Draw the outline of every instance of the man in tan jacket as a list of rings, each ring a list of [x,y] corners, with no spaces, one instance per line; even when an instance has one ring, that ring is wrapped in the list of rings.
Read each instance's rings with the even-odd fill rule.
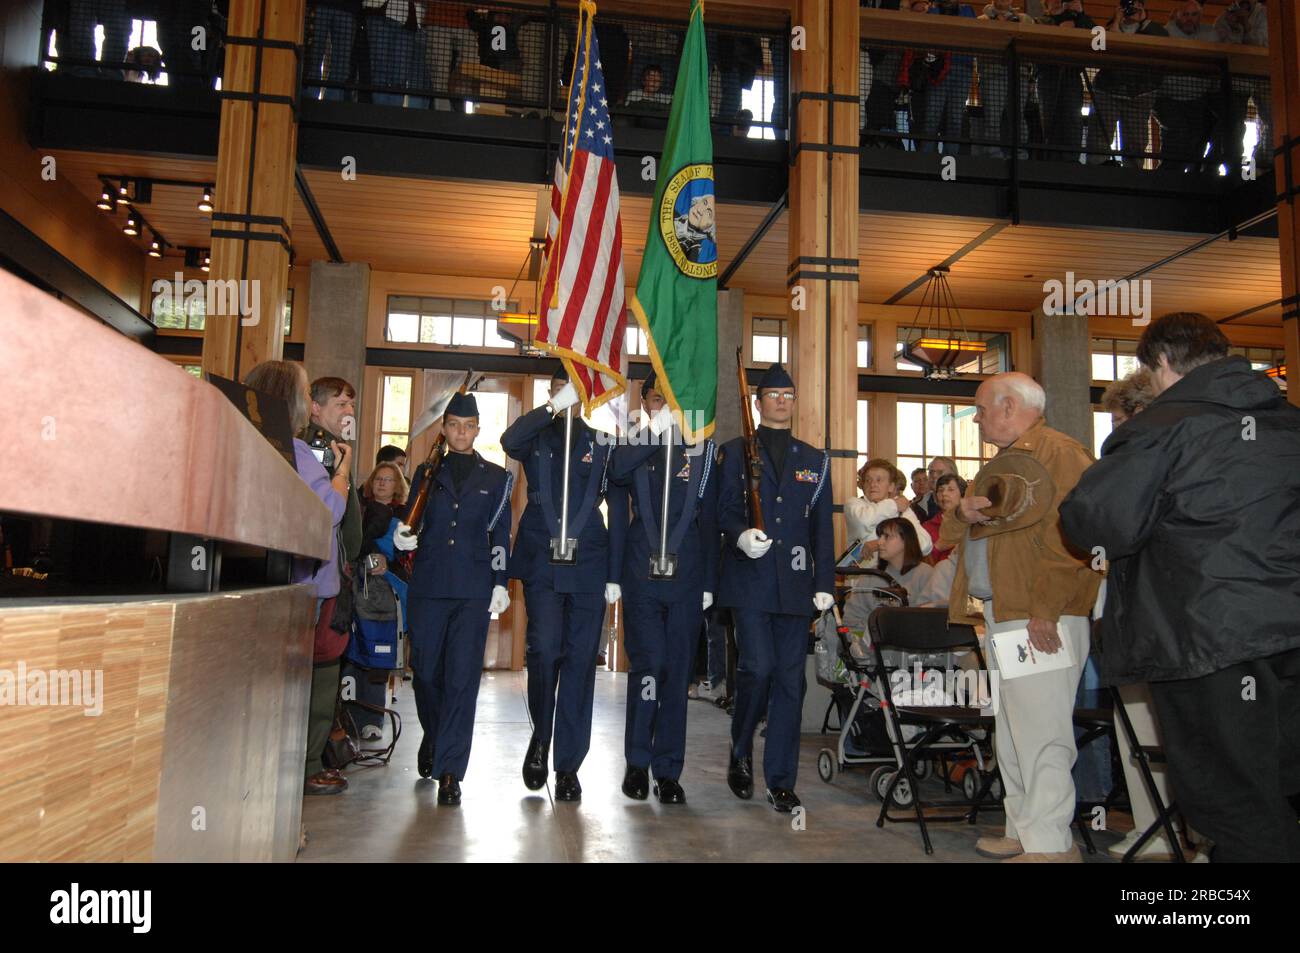
[[[953,519],[942,521],[941,540],[947,545],[962,543],[950,601],[953,621],[959,621],[969,594],[983,600],[987,633],[1026,628],[1034,650],[1052,655],[1067,643],[1073,664],[1066,668],[1000,681],[995,728],[996,753],[1005,791],[1006,836],[980,838],[976,849],[981,855],[1017,861],[1080,862],[1070,831],[1075,812],[1075,789],[1070,772],[1077,754],[1072,716],[1078,682],[1089,651],[1089,613],[1096,599],[1100,576],[1089,568],[1087,554],[1073,552],[1061,537],[1058,506],[1093,460],[1087,450],[1071,437],[1045,426],[1045,391],[1025,373],[1009,372],[987,379],[977,390],[975,420],[984,441],[1000,447],[999,454],[1026,453],[1048,470],[1054,485],[1054,497],[1045,515],[1031,525],[974,540],[969,537],[970,524],[988,522],[989,498],[975,495],[973,481]],[[996,671],[996,661],[986,647],[989,664]]]

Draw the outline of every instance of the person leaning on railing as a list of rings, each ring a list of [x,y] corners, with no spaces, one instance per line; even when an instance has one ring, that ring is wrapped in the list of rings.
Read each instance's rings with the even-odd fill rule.
[[[1212,73],[1166,73],[1154,103],[1154,114],[1161,127],[1162,157],[1159,172],[1201,171],[1207,143],[1211,140],[1213,127],[1212,106],[1217,79]],[[1203,21],[1203,5],[1197,0],[1187,0],[1173,10],[1165,29],[1169,39],[1198,42],[1216,42],[1214,28]]]
[[[1008,65],[1002,52],[981,55],[977,58],[981,115],[972,119],[972,138],[976,141],[972,148],[972,154],[1008,158],[1010,154],[1004,145],[1002,120],[1010,100],[1009,91]],[[978,20],[1017,25],[1028,22],[1030,18],[1010,0],[995,0],[985,6]],[[1029,77],[1027,68],[1021,67],[1017,78],[1020,108],[1022,112],[1029,94]],[[1025,142],[1027,130],[1024,121],[1012,121],[1011,127],[1019,130],[1020,146]]]
[[[347,504],[352,448],[345,442],[334,442],[331,448],[338,462],[333,478],[304,441],[296,436],[293,441],[296,471],[330,511],[331,523],[328,561],[295,558],[291,576],[293,583],[310,583],[316,596],[315,640],[308,720],[304,794],[314,795],[340,794],[348,784],[338,771],[324,769],[321,759],[332,723],[339,682],[339,660],[347,641],[347,634],[332,630],[333,606],[340,590],[338,532]],[[251,369],[243,382],[258,391],[286,400],[289,410],[293,433],[301,431],[310,419],[311,389],[303,365],[282,361],[266,361]]]
[[[1162,75],[1148,68],[1119,68],[1107,66],[1097,73],[1093,84],[1094,102],[1092,129],[1096,131],[1096,142],[1093,133],[1089,133],[1089,162],[1095,164],[1110,163],[1132,168],[1142,167],[1143,156],[1134,154],[1147,152],[1151,115],[1156,92],[1161,87]],[[1147,15],[1144,0],[1121,0],[1106,27],[1107,31],[1131,35],[1167,37],[1166,30]],[[1120,131],[1120,150],[1126,155],[1114,156],[1108,155],[1117,123]]]
[[[1236,154],[1243,146],[1249,101],[1253,98],[1258,116],[1257,135],[1254,158],[1257,167],[1264,169],[1270,168],[1271,123],[1270,81],[1266,78],[1233,75],[1231,79],[1232,99],[1229,116],[1221,117],[1220,134],[1230,154],[1224,158],[1231,167],[1237,165],[1241,157]],[[1235,0],[1216,21],[1214,26],[1219,42],[1266,48],[1268,44],[1266,8],[1259,0]]]
[[[1046,158],[1077,163],[1081,147],[1083,91],[1081,68],[1075,64],[1061,65],[1043,62],[1037,65],[1037,80],[1044,142],[1049,145],[1059,147],[1060,151],[1046,152]],[[1084,11],[1082,0],[1056,0],[1051,4],[1049,12],[1039,19],[1040,24],[1066,29],[1092,30],[1097,24]]]

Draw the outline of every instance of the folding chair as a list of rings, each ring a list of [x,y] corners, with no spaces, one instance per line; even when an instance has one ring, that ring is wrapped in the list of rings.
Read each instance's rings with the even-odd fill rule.
[[[1080,752],[1093,743],[1107,739],[1114,740],[1114,720],[1111,708],[1102,706],[1090,707],[1079,705],[1074,709],[1073,720],[1074,726],[1084,732],[1076,740],[1076,749]],[[1108,814],[1112,808],[1127,807],[1119,793],[1123,786],[1119,783],[1115,783],[1102,801],[1080,800],[1076,802],[1075,822],[1088,854],[1096,855],[1096,848],[1091,836],[1089,826],[1094,809],[1099,806]],[[1085,690],[1084,697],[1090,699],[1097,693]]]
[[[977,743],[967,734],[969,729],[993,730],[994,717],[982,714],[979,705],[927,706],[895,706],[890,688],[890,671],[883,654],[888,649],[912,655],[953,650],[973,650],[979,664],[975,677],[986,679],[988,670],[975,631],[970,625],[948,623],[948,609],[878,607],[867,620],[875,659],[878,696],[889,721],[891,740],[900,769],[892,775],[876,825],[882,828],[886,821],[917,821],[926,854],[934,853],[926,822],[973,822],[979,805],[988,795],[995,774],[988,774],[973,806],[958,802],[931,802],[928,807],[968,807],[962,813],[926,816],[915,765],[919,756],[927,749],[973,748]],[[915,817],[890,816],[889,807],[896,788],[906,783]],[[922,727],[922,733],[909,742],[904,738],[903,725]],[[958,739],[958,744],[939,741],[943,738]]]
[[[1122,859],[1123,864],[1133,862],[1144,845],[1163,827],[1167,835],[1176,863],[1187,863],[1172,821],[1177,805],[1173,802],[1166,806],[1156,786],[1150,767],[1151,763],[1167,763],[1162,746],[1141,746],[1123,704],[1118,688],[1112,686],[1110,690],[1115,719],[1123,730],[1130,746],[1132,759],[1138,767],[1144,786],[1156,808],[1156,817]]]

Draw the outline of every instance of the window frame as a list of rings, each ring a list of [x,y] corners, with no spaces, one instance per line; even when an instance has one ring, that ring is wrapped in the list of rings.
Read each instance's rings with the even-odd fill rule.
[[[480,322],[482,333],[479,339],[486,340],[486,322],[490,320],[496,325],[496,309],[491,307],[492,297],[462,296],[436,293],[388,291],[384,295],[384,307],[380,329],[383,346],[468,353],[521,354],[521,344],[512,342],[507,346],[455,344],[458,322],[476,320]],[[438,316],[431,310],[426,314],[425,301],[450,301],[450,314],[449,343],[419,340],[424,318]],[[399,340],[389,337],[395,299],[413,299],[419,303],[415,312],[417,341]],[[462,303],[472,303],[484,306],[481,314],[459,314],[457,306]],[[519,311],[519,301],[510,301],[504,311]],[[497,327],[495,331],[498,337],[503,337]]]

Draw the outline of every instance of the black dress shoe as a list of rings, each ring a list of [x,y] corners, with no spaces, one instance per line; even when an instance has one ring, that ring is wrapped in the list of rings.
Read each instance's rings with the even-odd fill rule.
[[[440,776],[437,801],[440,805],[457,806],[461,801],[461,789],[458,781],[452,774],[448,773]]]
[[[789,813],[796,807],[800,806],[801,802],[792,789],[777,788],[768,789],[766,793],[767,799],[773,806],[776,811],[782,813]]]
[[[655,787],[655,793],[661,804],[682,804],[686,803],[684,791],[677,780],[656,780]]]
[[[529,790],[539,790],[546,782],[548,771],[548,748],[534,737],[530,742],[524,761],[522,771],[524,782]]]
[[[432,778],[433,768],[433,753],[431,740],[428,736],[424,736],[420,744],[417,756],[417,769],[421,778]]]
[[[622,785],[622,792],[631,799],[644,800],[648,797],[649,781],[647,769],[629,764],[626,769]]]
[[[572,772],[557,772],[554,796],[556,800],[570,802],[580,801],[582,792],[576,773]]]
[[[753,780],[752,757],[738,758],[733,755],[730,760],[727,779],[728,784],[733,794],[739,798],[747,800],[753,797]]]

